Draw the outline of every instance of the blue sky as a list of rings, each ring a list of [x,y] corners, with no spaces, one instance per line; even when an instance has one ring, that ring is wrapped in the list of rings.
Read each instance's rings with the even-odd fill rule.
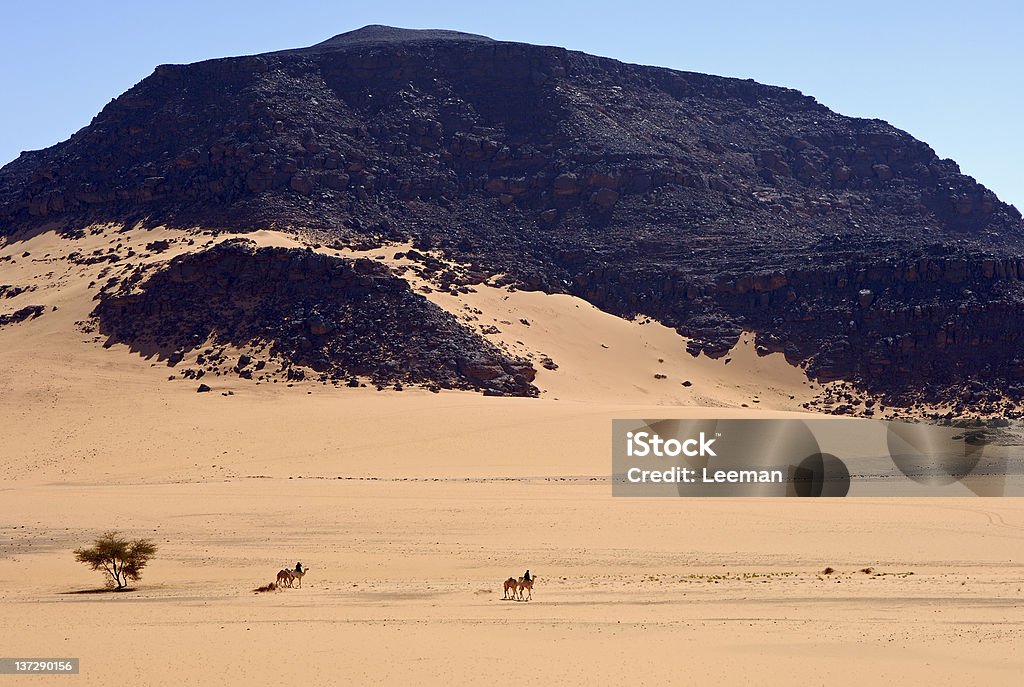
[[[52,146],[86,124],[105,104],[164,63],[180,63],[308,45],[367,24],[376,23],[415,28],[447,28],[485,34],[498,39],[557,45],[632,62],[745,78],[799,89],[845,115],[882,118],[930,143],[940,156],[956,159],[964,171],[996,191],[1001,198],[1024,210],[1024,134],[1020,131],[1024,113],[1024,3],[1002,0],[909,2],[865,0],[858,2],[735,2],[708,0],[693,2],[588,1],[439,2],[215,2],[83,2],[41,0],[35,3],[5,3],[0,31],[0,78],[4,95],[0,115],[0,165],[14,159],[21,150]]]

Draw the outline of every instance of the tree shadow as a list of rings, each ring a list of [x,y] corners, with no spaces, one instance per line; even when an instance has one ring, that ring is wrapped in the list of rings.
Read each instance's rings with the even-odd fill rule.
[[[137,590],[131,587],[127,587],[119,589],[113,588],[97,588],[60,592],[61,595],[82,595],[105,594],[112,594],[135,591]]]

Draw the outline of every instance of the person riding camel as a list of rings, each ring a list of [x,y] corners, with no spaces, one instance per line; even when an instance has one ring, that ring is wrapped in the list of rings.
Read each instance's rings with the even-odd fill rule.
[[[523,577],[524,582],[531,582],[532,580],[529,570],[527,569]]]
[[[296,573],[302,573],[302,566],[301,562],[297,562],[294,569]]]

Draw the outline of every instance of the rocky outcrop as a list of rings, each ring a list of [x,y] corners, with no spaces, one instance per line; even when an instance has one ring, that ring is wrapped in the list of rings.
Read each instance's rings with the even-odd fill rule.
[[[283,375],[290,380],[306,378],[305,368],[313,370],[324,381],[347,381],[357,377],[368,378],[378,385],[415,384],[436,388],[475,389],[495,394],[531,396],[538,392],[531,384],[536,372],[528,362],[509,357],[456,321],[454,317],[410,290],[406,280],[393,276],[385,265],[369,260],[350,261],[298,249],[268,248],[256,249],[244,242],[224,242],[206,251],[177,257],[151,274],[140,270],[116,292],[103,294],[95,311],[102,334],[136,348],[161,351],[172,366],[204,347],[229,345],[240,348],[258,348],[267,356],[257,361],[249,353],[240,356],[232,372],[250,379],[267,365],[267,357],[283,367]],[[221,371],[220,354],[211,350],[199,354],[196,364]],[[188,378],[202,377],[202,373],[193,368]]]
[[[4,314],[0,314],[0,327],[12,324],[16,324],[30,319],[34,319],[42,315],[45,310],[45,306],[39,305],[29,305],[21,308],[11,313]]]
[[[993,402],[1005,396],[1018,401],[1024,398],[1024,271],[1024,259],[996,259],[975,255],[953,253],[913,260],[886,258],[873,262],[849,262],[826,268],[810,267],[753,273],[723,274],[710,281],[694,280],[676,272],[656,277],[649,271],[639,283],[634,276],[599,270],[577,279],[573,286],[608,311],[649,314],[697,338],[690,342],[691,352],[724,356],[744,330],[756,331],[759,352],[782,351],[791,362],[804,365],[811,376],[823,381],[850,379],[866,390],[881,393],[906,406],[918,400]]]
[[[34,285],[21,286],[15,285],[0,284],[0,298],[13,298],[24,293],[35,291],[37,287]]]
[[[763,348],[783,351],[823,379],[842,374],[881,394],[942,400],[966,380],[981,378],[1000,392],[1016,393],[1017,330],[1021,329],[1019,271],[1011,269],[1024,255],[1021,214],[923,143],[882,121],[843,117],[797,91],[745,81],[627,64],[557,48],[501,42],[454,32],[416,32],[370,26],[305,49],[160,68],[106,107],[89,126],[53,148],[24,154],[0,171],[0,234],[17,234],[41,225],[76,227],[99,221],[233,228],[299,227],[326,243],[372,245],[411,238],[421,248],[440,249],[478,273],[507,275],[506,282],[524,288],[577,294],[616,314],[654,316],[696,339],[692,351],[720,355],[743,329],[754,329]],[[903,269],[903,277],[874,277],[874,270]],[[906,265],[929,265],[917,278],[908,278]]]

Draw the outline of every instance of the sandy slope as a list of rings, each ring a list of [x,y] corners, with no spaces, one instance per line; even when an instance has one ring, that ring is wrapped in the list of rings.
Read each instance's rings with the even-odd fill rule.
[[[742,345],[728,363],[687,356],[678,335],[658,325],[624,322],[571,298],[484,288],[456,297],[434,291],[426,295],[479,326],[496,326],[494,339],[525,355],[550,356],[560,368],[539,374],[542,399],[498,399],[463,393],[381,392],[300,385],[293,388],[217,379],[214,394],[197,395],[188,381],[169,382],[166,364],[109,348],[74,326],[88,314],[103,265],[71,266],[58,258],[68,245],[45,233],[29,241],[0,247],[0,284],[36,284],[36,291],[0,301],[0,313],[35,302],[59,309],[0,331],[0,480],[0,620],[5,629],[3,655],[82,657],[81,684],[339,684],[510,684],[1015,684],[1024,666],[1018,650],[1024,635],[1024,505],[1009,499],[807,502],[739,500],[612,499],[608,482],[611,417],[768,415],[795,409],[812,391],[799,371]],[[154,539],[162,549],[135,592],[115,596],[69,593],[96,587],[100,577],[74,562],[70,551],[110,526]],[[301,589],[257,595],[250,591],[299,558],[311,569]],[[500,581],[528,566],[541,578],[531,603],[501,601]],[[94,235],[73,243],[79,251],[130,244],[140,256],[155,234]],[[292,245],[290,237],[263,231],[254,238],[266,245]],[[194,246],[178,243],[154,261],[201,246],[211,237],[193,236]],[[68,678],[29,679],[62,684]]]

